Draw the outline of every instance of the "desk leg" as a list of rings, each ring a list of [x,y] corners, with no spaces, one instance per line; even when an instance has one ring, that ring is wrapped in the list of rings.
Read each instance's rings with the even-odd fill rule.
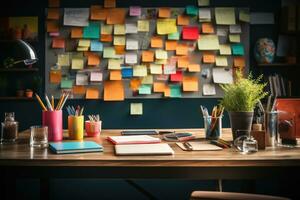
[[[143,188],[133,181],[131,180],[126,179],[125,181],[130,185],[136,189],[136,190],[140,192],[151,200],[156,200],[157,198]]]
[[[50,198],[50,194],[49,189],[50,187],[49,178],[40,178],[40,200],[49,200]]]

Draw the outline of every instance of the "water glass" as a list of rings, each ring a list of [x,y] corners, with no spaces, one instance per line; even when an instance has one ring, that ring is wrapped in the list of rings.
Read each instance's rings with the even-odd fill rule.
[[[43,148],[48,147],[48,127],[46,126],[31,126],[30,129],[30,146],[32,147]]]
[[[237,133],[235,134],[240,135],[240,136],[234,140],[234,145],[241,153],[245,154],[254,153],[258,151],[258,144],[256,140],[250,135],[250,130],[238,130],[236,131]]]

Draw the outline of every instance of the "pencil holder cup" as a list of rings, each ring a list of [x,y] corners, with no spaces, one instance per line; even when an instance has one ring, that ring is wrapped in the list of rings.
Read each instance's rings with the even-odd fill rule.
[[[101,129],[102,121],[85,121],[85,125],[86,133],[88,137],[95,137],[100,135],[101,131]]]
[[[84,132],[84,116],[82,115],[80,116],[68,116],[68,128],[69,138],[75,140],[83,140]]]
[[[63,139],[63,129],[62,110],[57,110],[53,111],[43,111],[42,116],[42,125],[48,127],[48,141],[55,141],[53,142],[62,141]]]
[[[222,135],[222,116],[218,117],[215,117],[210,116],[206,117],[202,117],[204,118],[204,123],[205,137],[208,139],[217,139],[221,137]]]

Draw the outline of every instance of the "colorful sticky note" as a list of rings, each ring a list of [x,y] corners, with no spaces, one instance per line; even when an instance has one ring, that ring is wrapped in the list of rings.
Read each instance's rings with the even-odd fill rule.
[[[74,85],[72,89],[73,94],[76,95],[84,95],[86,92],[86,87],[84,86],[78,86]]]
[[[240,35],[238,34],[230,34],[229,37],[229,41],[233,43],[240,43],[241,42]]]
[[[200,72],[201,70],[200,64],[189,64],[188,67],[188,71],[191,72]]]
[[[153,92],[164,92],[166,87],[166,84],[163,82],[154,82],[153,85]]]
[[[113,30],[113,26],[111,25],[105,25],[105,24],[101,26],[101,34],[106,34],[111,35]]]
[[[73,27],[71,30],[71,38],[82,38],[83,36],[83,28],[79,27]]]
[[[206,33],[211,34],[215,32],[214,29],[214,25],[213,27],[212,23],[202,23],[202,33]]]
[[[144,77],[142,79],[142,84],[153,84],[153,75],[148,75]]]
[[[216,66],[220,66],[224,67],[228,66],[228,60],[226,56],[216,56]]]
[[[58,84],[61,83],[61,76],[62,78],[61,70],[51,70],[50,73],[50,78],[49,76],[50,82],[50,83],[54,84]]]
[[[139,43],[138,39],[128,38],[127,37],[126,44],[126,50],[138,50],[139,48]]]
[[[231,49],[230,45],[226,44],[221,44],[220,46],[219,44],[220,55],[231,55]]]
[[[188,55],[188,46],[185,44],[178,44],[176,48],[176,55]]]
[[[170,87],[170,97],[175,98],[183,97],[182,96],[181,89],[181,85],[172,85],[168,86]]]
[[[115,8],[116,6],[116,0],[104,0],[104,7],[107,8]]]
[[[197,26],[184,26],[182,32],[182,39],[187,40],[197,40],[199,37],[199,30]]]
[[[105,20],[106,18],[106,17],[103,19],[101,11],[102,10],[102,6],[96,5],[92,5],[90,8],[90,19],[93,20]]]
[[[115,9],[110,9],[110,11],[108,13],[106,23],[109,24],[124,24],[125,22],[126,13],[127,13],[125,9],[123,8],[113,8]]]
[[[218,7],[220,8],[215,8],[215,13],[216,23],[220,25],[229,25],[236,24],[235,9],[236,8],[224,7]]]
[[[230,33],[233,33],[238,34],[242,32],[242,29],[240,24],[235,24],[237,25],[230,25],[229,30]]]
[[[105,81],[104,84],[104,101],[123,101],[124,99],[124,86],[122,81]]]
[[[103,79],[103,73],[101,72],[96,71],[92,71],[90,75],[90,81],[93,82],[101,82]]]
[[[152,86],[150,85],[143,84],[141,85],[140,86],[138,90],[139,94],[151,94]]]
[[[109,59],[108,62],[108,69],[113,70],[120,70],[121,68],[121,64],[123,63],[123,59]]]
[[[58,54],[57,57],[57,64],[60,66],[70,66],[70,57],[68,53],[63,53],[65,54]]]
[[[149,32],[149,20],[138,20],[137,24],[137,28],[138,32]]]
[[[122,78],[131,78],[133,75],[133,69],[130,67],[124,67],[124,69],[123,67],[121,71],[122,73]]]
[[[199,22],[211,22],[212,17],[211,16],[211,9],[209,8],[199,8]]]
[[[130,89],[133,91],[137,91],[141,84],[141,80],[138,78],[132,78],[130,81]]]
[[[99,89],[97,88],[87,88],[86,91],[86,99],[99,99]]]
[[[203,84],[203,95],[206,96],[216,95],[216,91],[215,84],[211,83],[207,83]]]
[[[52,48],[65,48],[65,39],[63,38],[53,38],[52,41]]]
[[[158,17],[163,18],[169,18],[171,15],[171,9],[167,7],[161,7],[163,8],[159,8],[158,13]]]
[[[113,40],[113,36],[109,34],[102,34],[100,40],[102,42],[112,42]]]
[[[165,64],[163,67],[163,71],[165,75],[168,74],[176,74],[176,65],[171,63],[167,63],[169,64]]]
[[[125,54],[125,45],[116,45],[114,46],[116,55],[121,55]]]
[[[143,104],[141,103],[131,103],[130,106],[130,114],[133,115],[143,115]]]
[[[217,35],[202,35],[198,40],[198,49],[201,50],[218,50],[219,48],[219,39]]]
[[[170,34],[171,33],[175,33],[177,32],[176,19],[158,19],[157,22],[157,34],[162,35]]]
[[[133,68],[133,76],[138,77],[143,77],[147,76],[147,67],[144,65],[135,65]]]
[[[155,53],[155,58],[158,59],[168,59],[168,55],[167,51],[161,50],[156,50]]]
[[[176,50],[177,45],[177,41],[171,40],[169,40],[165,42],[165,50],[170,51]]]
[[[178,57],[177,66],[179,68],[187,68],[189,64],[189,58],[186,56],[180,56],[182,57]]]
[[[115,49],[112,47],[104,47],[103,50],[103,58],[115,58],[116,56]]]
[[[177,20],[177,25],[189,25],[190,21],[189,18],[191,17],[181,14],[183,15],[178,15]]]
[[[239,19],[240,21],[249,23],[250,21],[250,15],[249,11],[245,10],[240,10],[239,15]]]
[[[198,81],[198,77],[194,76],[184,76],[183,79],[183,91],[188,92],[195,92],[199,91],[198,85],[199,85]]]
[[[244,48],[243,44],[234,44],[231,46],[233,55],[239,55],[243,56],[245,53],[244,52]]]
[[[126,23],[125,26],[125,30],[126,34],[134,34],[138,32],[137,25],[137,23]]]
[[[79,47],[81,46],[77,47],[77,51],[88,51],[89,47]]]
[[[83,47],[90,47],[91,41],[86,39],[80,39],[78,43],[78,46]]]
[[[125,36],[114,36],[114,39],[113,44],[116,45],[125,45],[126,44],[126,40]]]
[[[186,5],[186,14],[189,15],[194,16],[198,15],[198,7],[192,5],[188,5],[187,7]]]
[[[246,62],[244,57],[234,57],[234,66],[240,68],[242,68],[246,66]]]
[[[71,89],[73,85],[73,81],[72,80],[64,79],[66,80],[61,80],[61,83],[60,88],[65,89]]]
[[[110,73],[110,80],[122,80],[122,77],[121,70],[111,70]]]
[[[59,18],[59,8],[48,8],[48,12],[47,19],[49,19],[58,20]]]
[[[84,73],[77,73],[76,76],[76,85],[88,85],[88,75]]]
[[[168,34],[168,40],[179,40],[180,38],[180,33],[178,32],[174,33],[172,33]]]
[[[206,63],[215,63],[215,54],[206,52],[203,54],[203,62]]]
[[[181,82],[183,77],[182,71],[176,71],[176,73],[175,74],[171,74],[170,77],[170,81],[175,82]]]
[[[150,73],[153,74],[162,74],[162,65],[158,64],[150,64]]]
[[[136,64],[137,62],[137,54],[135,53],[126,53],[125,56],[125,63],[128,64]]]
[[[153,62],[154,60],[154,52],[150,51],[143,51],[142,54],[142,62]]]
[[[84,67],[84,60],[81,58],[72,58],[72,63],[71,68],[74,69],[83,69]]]
[[[83,38],[89,38],[98,39],[100,35],[100,24],[97,22],[89,22],[89,26],[85,27],[84,26],[83,33]]]
[[[129,16],[140,16],[141,14],[141,7],[139,6],[130,6],[129,11]]]
[[[114,35],[125,35],[125,25],[123,24],[115,24],[114,27]]]
[[[88,57],[88,65],[99,65],[100,63],[100,56],[96,54],[90,54]]]
[[[151,38],[151,47],[154,48],[163,48],[163,41],[162,37],[158,36],[155,36]]]
[[[209,6],[210,4],[210,0],[198,0],[198,6]]]
[[[96,40],[92,40],[91,43],[90,50],[93,51],[103,51],[103,44],[100,42]]]

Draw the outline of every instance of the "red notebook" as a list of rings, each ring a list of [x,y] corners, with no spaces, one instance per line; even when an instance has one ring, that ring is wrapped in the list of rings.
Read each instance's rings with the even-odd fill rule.
[[[144,144],[159,143],[162,141],[158,138],[146,135],[140,135],[134,136],[134,135],[132,136],[111,136],[107,137],[107,141],[108,140],[114,144]]]

